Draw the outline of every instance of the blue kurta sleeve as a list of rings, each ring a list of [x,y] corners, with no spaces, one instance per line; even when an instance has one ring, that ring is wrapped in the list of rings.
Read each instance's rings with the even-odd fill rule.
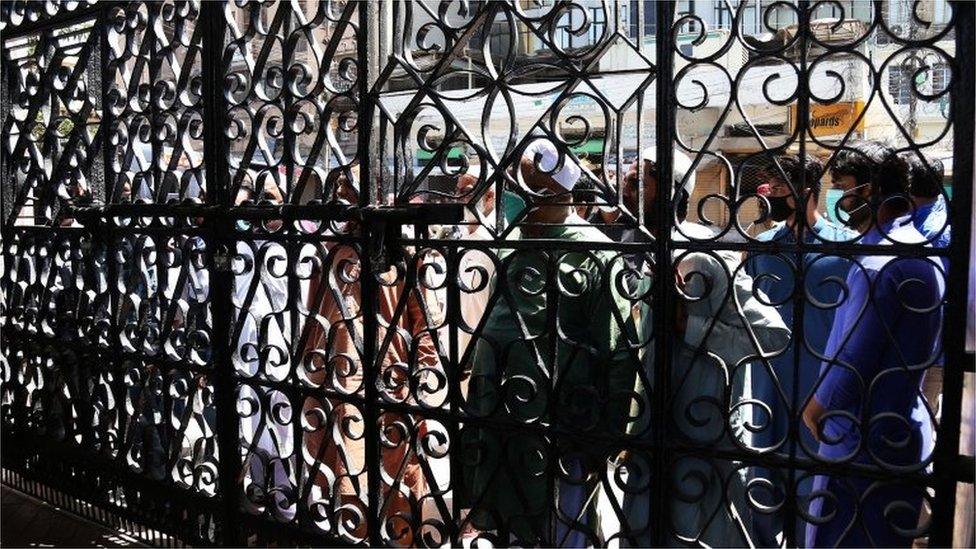
[[[864,394],[878,368],[878,364],[887,344],[885,334],[885,324],[880,313],[891,296],[887,288],[877,287],[872,295],[872,277],[861,268],[854,266],[848,277],[848,303],[842,306],[837,315],[834,330],[841,332],[831,334],[831,340],[827,352],[828,361],[823,364],[825,373],[823,381],[816,392],[816,398],[826,409],[849,409],[860,404]]]

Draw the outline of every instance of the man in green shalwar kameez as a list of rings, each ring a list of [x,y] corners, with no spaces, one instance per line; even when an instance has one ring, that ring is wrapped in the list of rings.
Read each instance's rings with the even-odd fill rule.
[[[469,414],[493,423],[469,425],[462,438],[467,449],[464,476],[474,526],[483,532],[497,531],[502,544],[510,544],[509,533],[521,544],[577,546],[598,543],[592,519],[597,481],[614,451],[597,443],[582,444],[559,433],[618,435],[625,433],[636,370],[640,367],[636,351],[628,348],[637,340],[630,313],[632,304],[619,292],[623,258],[610,251],[568,252],[546,247],[499,251],[500,266],[494,280],[490,313],[475,349],[471,382],[467,401]],[[579,168],[546,138],[536,138],[524,151],[519,169],[523,184],[536,195],[524,229],[513,233],[514,240],[542,239],[563,241],[610,242],[603,233],[574,214],[569,204],[555,204],[569,193],[579,176]],[[555,524],[550,523],[549,512],[556,506]]]

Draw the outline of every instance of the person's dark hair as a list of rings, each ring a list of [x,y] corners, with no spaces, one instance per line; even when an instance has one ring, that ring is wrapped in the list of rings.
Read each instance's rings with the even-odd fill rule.
[[[909,151],[899,154],[900,158],[906,164],[910,193],[915,196],[929,198],[937,197],[942,191],[942,185],[944,177],[944,166],[940,159],[927,158],[923,159],[919,153]]]
[[[688,215],[690,200],[690,195],[685,189],[681,189],[675,197],[673,206],[674,208],[676,217],[679,222],[685,220]]]
[[[837,152],[831,170],[832,176],[842,176],[849,175],[854,177],[858,185],[869,183],[872,187],[872,192],[877,192],[883,197],[906,193],[908,189],[908,182],[907,171],[904,161],[896,154],[893,148],[876,141],[861,141],[852,143],[846,148]]]
[[[584,202],[591,203],[596,201],[596,191],[597,187],[593,181],[584,175],[574,188],[572,192],[574,202],[582,203]]]
[[[802,181],[805,189],[809,189],[814,200],[818,200],[821,188],[821,178],[823,171],[823,164],[815,157],[806,154],[803,159],[796,155],[789,154],[780,156],[776,159],[781,169],[782,173],[774,165],[770,165],[762,171],[764,178],[781,178],[783,173],[789,178],[787,182],[798,194],[802,199],[803,195],[798,188]]]

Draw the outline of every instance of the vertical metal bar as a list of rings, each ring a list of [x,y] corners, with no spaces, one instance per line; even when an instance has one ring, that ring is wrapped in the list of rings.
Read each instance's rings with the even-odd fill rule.
[[[0,210],[3,216],[0,225],[0,234],[4,241],[12,236],[12,227],[14,219],[12,213],[16,203],[16,177],[14,173],[15,168],[11,153],[12,149],[6,146],[0,147],[0,183],[2,187],[0,191]],[[14,121],[11,117],[12,105],[14,94],[12,88],[16,85],[17,79],[18,62],[12,60],[7,47],[9,37],[5,33],[0,39],[0,79],[2,79],[2,90],[0,94],[0,126],[6,135],[13,131]],[[43,42],[39,41],[38,46]]]
[[[456,494],[463,481],[463,457],[459,449],[461,445],[460,431],[461,403],[464,397],[460,387],[462,367],[460,360],[464,353],[459,347],[458,331],[462,318],[460,289],[458,281],[462,251],[456,246],[450,246],[446,249],[447,273],[447,323],[449,342],[449,354],[447,368],[450,414],[450,419],[446,424],[454,451],[449,455],[450,475],[450,484]],[[459,522],[461,513],[460,498],[454,496],[452,500],[450,523],[451,547],[461,547]]]
[[[789,456],[785,490],[783,533],[787,547],[797,547],[801,545],[796,538],[798,508],[796,482],[797,450],[802,433],[797,406],[801,396],[799,386],[804,337],[803,316],[806,304],[805,293],[805,265],[803,248],[807,221],[806,212],[806,202],[802,200],[806,182],[806,170],[800,169],[800,182],[793,182],[797,197],[796,224],[794,263],[797,267],[793,283],[793,322],[791,335],[793,347],[793,373],[790,391],[790,417],[787,427]],[[809,32],[810,8],[808,0],[800,0],[798,4],[798,45],[800,53],[799,81],[797,103],[797,120],[799,147],[798,156],[803,167],[807,154],[806,130],[808,125],[810,100],[807,55],[807,37]]]
[[[651,529],[652,546],[669,546],[669,503],[668,499],[670,453],[665,450],[670,413],[669,383],[671,360],[670,346],[664,335],[675,317],[675,304],[672,298],[673,272],[671,265],[671,235],[673,175],[673,143],[671,136],[674,126],[673,71],[673,38],[672,27],[675,5],[674,0],[662,0],[656,4],[656,53],[657,69],[655,138],[658,184],[656,208],[658,226],[654,248],[656,268],[655,277],[653,326],[654,344],[654,378],[652,428],[656,450],[652,456],[653,467],[649,524]]]
[[[298,310],[307,297],[302,295],[297,273],[302,243],[294,242],[285,246],[286,257],[289,267],[287,272],[288,282],[289,309],[291,316],[291,371],[288,379],[293,383],[296,390],[289,392],[287,396],[291,403],[293,414],[291,431],[296,448],[306,449],[305,434],[301,418],[304,413],[306,393],[298,389],[302,386],[298,380],[298,372],[305,349],[300,346],[302,341],[301,319]],[[304,494],[305,470],[302,451],[296,451],[294,457],[294,476],[297,493]],[[296,505],[295,523],[301,528],[305,527],[309,519],[307,506],[300,501]],[[315,310],[310,308],[308,323]],[[326,280],[324,271],[319,276]],[[313,482],[310,478],[307,482]]]
[[[153,180],[153,203],[166,203],[166,194],[163,187],[164,175],[160,160],[163,158],[163,141],[160,137],[159,126],[162,122],[161,110],[156,101],[149,101],[149,107],[151,135],[149,136],[152,153],[150,165],[150,170]],[[149,42],[148,48],[143,45],[142,49],[149,55],[147,66],[137,65],[141,69],[147,70],[150,82],[157,83],[160,78],[162,63],[161,57],[158,53],[159,43],[163,38],[157,38],[157,22],[160,16],[161,4],[151,3],[146,5],[147,21],[143,40]],[[158,274],[160,282],[157,286],[157,290],[160,294],[161,303],[165,290],[172,284],[168,269],[162,269]]]
[[[13,84],[16,65],[8,58],[6,46],[6,37],[0,39],[0,127],[5,132],[9,132],[12,127],[12,123],[8,127],[8,120],[11,108],[11,97],[10,88]],[[0,237],[5,243],[9,237],[5,220],[10,219],[8,208],[12,208],[13,192],[13,179],[12,174],[13,168],[9,158],[8,145],[0,146],[0,216],[4,222],[0,222]],[[9,262],[6,267],[9,271]]]
[[[106,126],[100,122],[104,120],[105,102],[104,86],[103,82],[105,75],[103,58],[107,51],[103,46],[106,41],[108,33],[101,30],[107,28],[106,23],[107,8],[102,8],[98,14],[94,28],[89,31],[98,34],[97,43],[92,46],[93,51],[89,60],[89,70],[86,80],[90,94],[93,90],[97,92],[93,99],[94,103],[93,111],[101,114],[99,125],[93,144],[96,148],[101,146],[104,151],[109,146]],[[107,185],[107,176],[108,164],[98,162],[97,154],[95,158],[87,158],[89,169],[89,189],[93,199],[97,202],[104,203]],[[83,140],[78,146],[90,150]]]
[[[298,304],[302,303],[301,288],[296,269],[299,264],[302,245],[299,241],[282,242],[288,267],[285,272],[288,301],[287,311],[291,361],[291,371],[288,379],[293,380],[297,383],[297,363],[294,357],[302,357],[303,351],[298,345],[301,339],[298,329],[300,321]],[[282,90],[285,116],[282,159],[285,164],[285,178],[284,203],[299,204],[302,198],[296,195],[296,182],[294,153],[296,137],[291,125],[291,117],[295,116],[293,112],[294,99],[286,82]],[[297,41],[289,48],[290,38],[293,27],[293,19],[298,20],[299,16],[292,4],[282,3],[278,5],[278,10],[289,10],[282,23],[283,50],[282,69],[286,76],[296,57]],[[299,414],[293,417],[293,435],[297,447],[304,448],[304,435]],[[294,457],[296,486],[300,494],[302,485],[302,455],[299,451]],[[291,402],[293,411],[304,410],[304,401],[300,392],[288,392],[287,397]],[[301,232],[294,229],[296,222],[283,220],[281,232],[285,234]],[[306,510],[302,504],[297,503],[296,523],[302,525],[306,518]],[[246,243],[249,247],[253,246],[253,253],[256,258],[261,251],[253,240]],[[255,188],[255,199],[259,199],[264,190]],[[260,394],[263,390],[260,385],[254,385],[255,390]],[[257,271],[259,267],[255,264],[255,275],[260,275]],[[328,120],[320,121],[323,125],[328,125]],[[314,54],[310,47],[309,55],[314,58]]]
[[[125,403],[125,373],[122,366],[122,327],[119,315],[121,304],[121,291],[118,284],[120,269],[119,249],[113,222],[106,220],[104,233],[106,252],[107,279],[109,296],[109,315],[110,349],[109,368],[121,375],[114,376],[115,387],[111,389],[117,403]],[[115,199],[115,173],[112,169],[114,152],[111,136],[115,120],[111,107],[109,92],[115,82],[114,74],[110,67],[111,51],[108,39],[109,15],[115,6],[106,3],[102,8],[99,18],[101,23],[100,28],[99,46],[101,50],[100,60],[102,105],[102,112],[100,122],[102,136],[105,190],[104,199],[107,205]],[[123,448],[126,435],[124,431],[126,420],[120,417],[118,443]],[[117,404],[116,414],[122,415],[125,406]]]
[[[360,128],[358,139],[360,166],[360,206],[364,207],[378,203],[383,197],[376,195],[375,185],[382,172],[382,165],[378,166],[381,170],[374,173],[370,156],[379,150],[374,140],[372,129],[376,122],[373,118],[373,99],[371,95],[372,81],[379,73],[379,35],[378,26],[380,15],[380,7],[378,2],[370,2],[359,5],[360,26],[357,41],[357,52],[359,64],[362,69],[358,76],[360,106],[358,127]]]
[[[950,224],[954,230],[950,246],[950,255],[943,326],[943,347],[945,354],[942,419],[939,426],[934,459],[935,488],[936,492],[933,507],[930,546],[950,546],[953,539],[961,416],[964,373],[968,358],[965,350],[968,286],[968,266],[972,224],[973,162],[973,138],[976,127],[974,104],[974,49],[974,31],[976,4],[965,2],[953,3],[956,50],[953,59],[951,109],[953,124],[953,196],[950,205]]]
[[[282,24],[280,30],[282,38],[282,70],[285,76],[282,91],[282,103],[284,119],[283,135],[281,139],[283,143],[282,159],[285,169],[284,194],[284,203],[298,203],[298,197],[292,196],[295,190],[294,185],[295,179],[294,175],[295,165],[293,150],[295,142],[295,132],[291,130],[290,125],[291,117],[295,116],[292,111],[294,100],[289,90],[288,79],[289,69],[296,59],[297,40],[290,45],[290,36],[293,30],[293,18],[297,18],[291,3],[279,3],[277,9],[287,11],[282,17]],[[263,189],[255,189],[255,199],[259,198],[263,192]],[[274,36],[269,36],[269,40],[273,40]],[[328,119],[324,122],[328,125]]]
[[[374,238],[383,238],[383,227],[371,227],[367,220],[361,230],[362,240],[360,244],[361,280],[361,312],[363,316],[363,361],[365,390],[364,415],[365,450],[367,478],[367,523],[370,546],[381,545],[379,510],[380,506],[380,474],[381,468],[379,444],[380,429],[378,424],[379,414],[377,409],[378,395],[376,384],[380,362],[376,356],[378,323],[378,283],[373,274],[376,268],[367,248]],[[370,92],[371,80],[376,72],[374,52],[377,48],[379,7],[377,2],[359,4],[359,28],[360,34],[357,38],[357,53],[360,68],[357,83],[360,97],[358,119],[358,155],[360,163],[360,188],[359,205],[364,208],[372,203],[375,180],[372,163],[372,137],[374,98]]]
[[[4,144],[0,146],[0,217],[0,261],[2,265],[0,272],[0,289],[5,290],[12,281],[15,259],[12,253],[11,240],[13,236],[12,226],[8,227],[7,221],[13,219],[8,210],[12,210],[14,195],[13,190],[14,180],[8,145]],[[12,120],[8,125],[8,120],[12,106],[11,102],[16,66],[9,58],[6,47],[6,36],[0,36],[0,131],[6,134],[12,130]],[[11,326],[11,316],[8,309],[11,297],[8,291],[3,291],[2,296],[4,309],[8,312],[0,317],[0,347],[11,370],[22,369],[24,364],[13,366],[17,363],[11,359],[9,331]],[[17,396],[12,400],[10,412],[14,427],[25,425],[23,418],[26,408],[21,397]],[[3,438],[8,449],[12,446],[8,441],[8,432],[14,430],[4,425]],[[4,468],[4,481],[10,483],[10,473]],[[10,466],[10,454],[3,452],[4,461]],[[24,385],[18,382],[15,389],[21,389]]]
[[[212,269],[210,294],[213,324],[213,377],[219,459],[218,464],[218,491],[222,506],[221,542],[227,545],[240,545],[242,541],[236,519],[239,508],[241,460],[238,441],[239,431],[232,363],[233,306],[232,302],[233,276],[228,266],[234,241],[226,236],[233,234],[233,221],[224,208],[219,208],[217,214],[206,218],[203,235],[206,240],[208,263]],[[202,2],[200,22],[205,28],[201,47],[204,117],[204,158],[207,186],[207,196],[212,204],[225,207],[231,204],[228,173],[227,141],[223,133],[226,122],[227,105],[222,88],[222,65],[225,25],[223,19],[223,2]]]
[[[546,262],[546,299],[546,324],[545,333],[550,335],[545,340],[545,345],[539,345],[543,363],[550,366],[549,386],[545,389],[553,395],[561,380],[558,361],[560,298],[559,281],[558,277],[560,254],[559,250],[550,248],[536,253],[541,253]],[[556,480],[560,470],[560,462],[564,456],[560,452],[556,423],[558,416],[552,408],[558,397],[549,399],[545,413],[549,418],[549,428],[545,434],[545,445],[547,450],[546,471],[546,495],[551,503],[549,525],[545,538],[541,544],[556,547],[565,544],[565,540],[557,539],[559,519],[558,515],[559,505],[559,486]],[[500,458],[502,467],[506,466],[507,457],[503,452]],[[505,439],[506,446],[512,443],[512,439]],[[508,543],[508,538],[502,538],[503,543]],[[572,525],[566,525],[567,532]]]

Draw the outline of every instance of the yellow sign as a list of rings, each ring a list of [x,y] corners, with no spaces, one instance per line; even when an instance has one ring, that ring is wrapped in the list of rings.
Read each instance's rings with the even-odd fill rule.
[[[825,105],[811,102],[809,113],[808,131],[814,136],[818,137],[829,136],[842,136],[852,131],[863,132],[865,123],[864,117],[858,118],[863,113],[864,107],[861,101],[841,102]],[[797,117],[797,104],[792,104],[791,109],[791,121],[794,128],[796,127]]]

